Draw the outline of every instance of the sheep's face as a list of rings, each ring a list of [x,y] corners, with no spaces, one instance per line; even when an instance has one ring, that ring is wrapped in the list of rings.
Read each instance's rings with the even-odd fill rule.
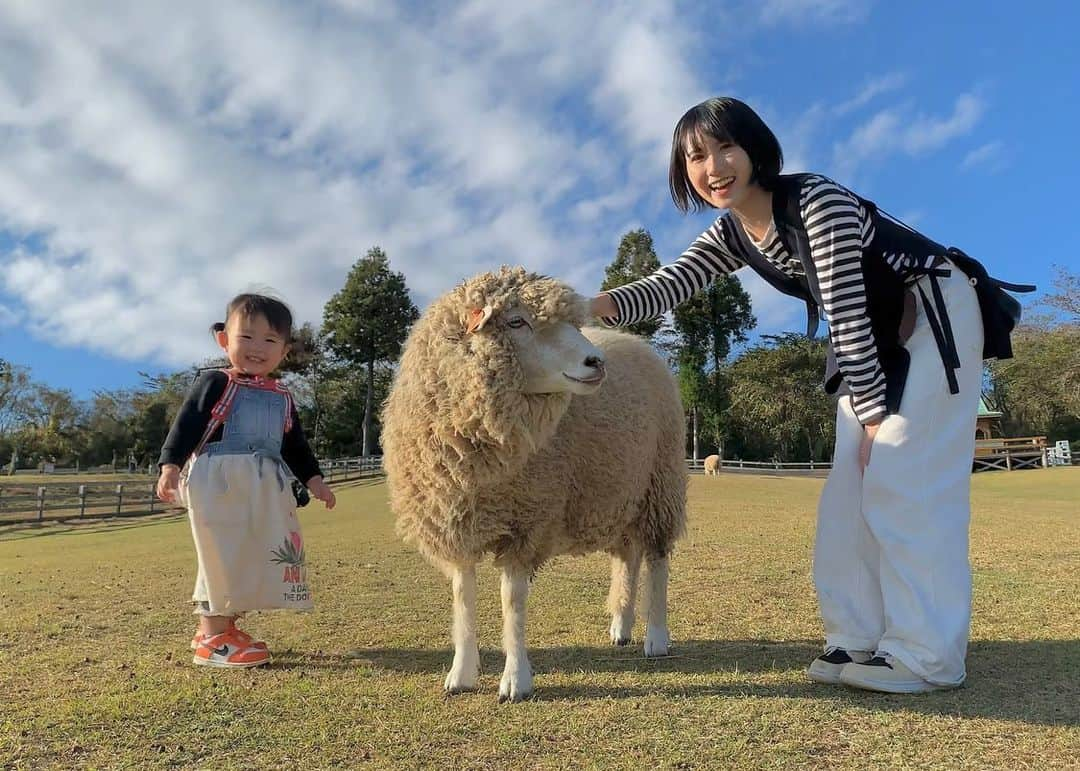
[[[563,283],[551,278],[528,272],[522,267],[503,267],[499,271],[482,274],[465,282],[438,305],[444,321],[452,330],[446,339],[465,344],[460,349],[476,367],[487,373],[499,372],[497,391],[529,394],[586,394],[594,392],[605,378],[603,355],[579,331],[587,312],[587,301]],[[486,374],[480,382],[495,382]]]
[[[575,325],[567,321],[549,321],[542,324],[525,306],[515,305],[504,311],[493,321],[503,326],[515,353],[523,378],[522,392],[531,394],[560,393],[588,394],[594,392],[604,380],[605,372],[602,352],[586,339]]]

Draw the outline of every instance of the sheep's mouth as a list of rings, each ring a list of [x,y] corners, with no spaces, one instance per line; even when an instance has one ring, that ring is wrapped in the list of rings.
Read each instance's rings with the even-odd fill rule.
[[[605,378],[605,372],[601,370],[597,375],[587,378],[576,378],[564,372],[563,374],[568,380],[590,386],[599,386]]]

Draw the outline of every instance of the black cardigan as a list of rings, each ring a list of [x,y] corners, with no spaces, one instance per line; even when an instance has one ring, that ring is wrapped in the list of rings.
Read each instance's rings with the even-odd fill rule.
[[[212,409],[224,392],[229,380],[227,373],[220,370],[210,370],[200,374],[192,386],[174,420],[160,454],[159,465],[172,464],[182,467],[198,444],[210,420]],[[297,478],[306,484],[312,477],[323,476],[317,461],[307,441],[296,410],[293,405],[290,430],[284,433],[281,448],[281,457]],[[219,427],[207,441],[214,441],[221,438],[223,428]]]

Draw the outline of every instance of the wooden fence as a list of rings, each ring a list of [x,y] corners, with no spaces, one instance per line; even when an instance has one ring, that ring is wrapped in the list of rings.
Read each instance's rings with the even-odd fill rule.
[[[161,502],[156,496],[156,481],[115,483],[86,481],[80,483],[50,482],[43,484],[24,484],[10,478],[0,478],[0,525],[53,520],[73,520],[112,517],[142,516],[172,510],[179,510],[178,506]],[[382,474],[381,457],[326,460],[320,463],[327,483],[338,483]]]
[[[179,509],[176,505],[162,503],[156,498],[155,481],[97,482],[88,481],[80,483],[49,482],[44,484],[20,483],[16,478],[0,477],[0,525],[40,521],[138,516]],[[978,440],[972,471],[999,470],[1046,467],[1048,463],[1045,437]],[[725,459],[719,462],[719,470],[726,472],[824,477],[832,467],[828,462],[741,461]],[[335,483],[382,475],[381,456],[363,457],[320,461],[327,482]],[[704,473],[704,459],[686,459],[689,473]]]
[[[1015,470],[1025,468],[1046,468],[1049,464],[1046,436],[1017,437],[976,440],[974,472],[993,470]]]
[[[826,476],[831,467],[831,462],[790,462],[768,461],[748,461],[725,459],[718,462],[718,470],[726,472],[740,472],[771,475]],[[687,469],[692,473],[704,473],[704,459],[693,459],[687,458]]]

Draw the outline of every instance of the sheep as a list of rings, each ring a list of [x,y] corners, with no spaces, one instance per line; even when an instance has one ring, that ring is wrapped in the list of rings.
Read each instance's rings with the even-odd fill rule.
[[[714,454],[707,456],[704,460],[704,471],[705,475],[715,475],[719,474],[720,464],[720,459],[718,455]]]
[[[686,486],[684,414],[672,374],[646,342],[632,335],[594,327],[581,330],[588,303],[563,283],[519,268],[506,268],[474,277],[432,303],[410,332],[383,413],[382,443],[389,495],[399,534],[452,581],[454,658],[443,688],[451,694],[477,689],[478,657],[475,616],[477,563],[490,553],[500,570],[505,664],[499,687],[499,701],[521,701],[532,694],[533,678],[525,644],[525,611],[529,584],[541,566],[555,556],[605,551],[612,556],[609,636],[613,644],[627,645],[634,625],[636,584],[643,559],[647,566],[645,656],[668,654],[667,595],[669,554],[685,529]]]

